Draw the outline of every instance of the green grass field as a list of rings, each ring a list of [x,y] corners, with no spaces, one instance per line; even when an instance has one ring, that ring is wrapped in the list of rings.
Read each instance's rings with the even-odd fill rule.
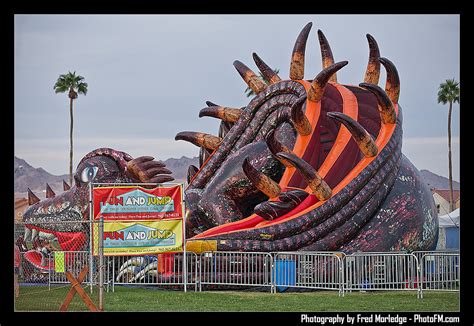
[[[140,288],[123,287],[116,286],[115,292],[104,293],[104,301],[105,311],[137,312],[141,311],[150,312],[215,312],[219,311],[228,312],[328,312],[412,312],[416,311],[437,312],[454,312],[459,311],[459,293],[447,292],[424,292],[424,299],[417,299],[417,292],[358,292],[346,293],[345,297],[339,297],[337,292],[324,291],[297,293],[284,293],[221,291],[192,292],[168,291]],[[47,287],[25,287],[21,288],[20,296],[15,303],[16,311],[57,311],[70,287],[64,286],[48,291]],[[70,311],[83,311],[87,309],[76,295],[70,306]],[[91,296],[93,302],[98,303],[98,291],[95,290]]]

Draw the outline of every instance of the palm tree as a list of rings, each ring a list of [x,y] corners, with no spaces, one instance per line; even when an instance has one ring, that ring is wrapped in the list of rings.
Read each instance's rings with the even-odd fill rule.
[[[249,97],[255,95],[254,91],[249,87],[247,87],[245,91],[247,97]],[[259,72],[259,77],[264,80],[267,85],[271,83],[263,76],[261,72]],[[279,73],[279,69],[274,69],[275,74],[277,74]]]
[[[71,185],[72,181],[73,149],[73,101],[78,97],[78,93],[79,94],[87,95],[87,90],[88,84],[84,81],[84,77],[77,75],[76,76],[76,72],[72,73],[68,71],[68,74],[64,74],[60,75],[53,88],[55,89],[55,93],[63,93],[68,92],[68,96],[70,100],[70,151],[69,174],[69,179]]]
[[[451,146],[451,124],[452,104],[456,102],[459,103],[459,99],[460,91],[459,82],[455,81],[454,78],[450,80],[449,79],[444,83],[440,84],[438,94],[438,103],[446,104],[449,103],[448,120],[448,148],[449,170],[449,175],[450,197],[450,211],[455,210],[453,198],[452,177],[452,169]]]

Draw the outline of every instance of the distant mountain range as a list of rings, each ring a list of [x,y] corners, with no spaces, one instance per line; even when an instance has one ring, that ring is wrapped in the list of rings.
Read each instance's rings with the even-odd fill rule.
[[[40,167],[36,168],[32,166],[24,160],[15,156],[14,159],[14,190],[16,197],[21,197],[26,196],[28,187],[41,199],[45,198],[46,183],[48,183],[56,194],[63,192],[63,180],[69,183],[69,175],[67,174],[57,176],[50,173]],[[167,168],[173,172],[173,176],[177,182],[186,182],[188,167],[191,164],[198,166],[199,164],[199,157],[190,158],[183,156],[180,158],[170,158],[164,161]]]
[[[449,189],[449,179],[445,177],[441,176],[438,175],[427,170],[420,170],[423,179],[430,189],[434,188],[437,189]],[[460,188],[460,183],[453,180],[453,189],[455,190],[459,190]]]
[[[56,194],[63,192],[63,187],[62,182],[64,179],[67,183],[69,178],[67,174],[57,176],[50,173],[40,167],[36,169],[24,160],[15,156],[14,159],[14,190],[17,197],[26,196],[28,186],[41,199],[45,198],[46,183],[48,183]],[[198,157],[190,158],[183,156],[180,158],[170,158],[164,161],[167,168],[171,170],[176,181],[181,182],[186,182],[187,171],[190,164],[197,166],[199,165],[199,161]],[[426,170],[420,170],[422,176],[425,182],[430,188],[443,189],[449,189],[449,179]],[[460,184],[453,180],[453,189],[460,189]]]
[[[164,161],[167,168],[173,172],[172,176],[174,177],[176,181],[182,182],[186,182],[187,178],[188,168],[191,164],[197,167],[199,166],[199,157],[190,158],[183,156],[178,159],[174,158],[170,158]]]
[[[59,193],[63,192],[62,179],[69,183],[69,177],[67,174],[58,176],[51,174],[42,168],[34,168],[24,160],[15,156],[14,159],[14,189],[15,193],[26,194],[28,186],[41,199],[45,198],[46,183],[49,184],[55,193]]]

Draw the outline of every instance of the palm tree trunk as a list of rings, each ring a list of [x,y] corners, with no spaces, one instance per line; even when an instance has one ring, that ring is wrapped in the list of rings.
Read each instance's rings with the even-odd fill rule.
[[[449,177],[450,197],[450,211],[451,213],[454,209],[453,195],[452,178],[452,164],[451,143],[451,120],[452,106],[452,102],[449,102],[448,121],[448,151],[449,171]]]
[[[71,187],[73,184],[72,182],[73,178],[72,168],[73,164],[73,98],[70,98],[70,153],[69,172],[69,180]]]

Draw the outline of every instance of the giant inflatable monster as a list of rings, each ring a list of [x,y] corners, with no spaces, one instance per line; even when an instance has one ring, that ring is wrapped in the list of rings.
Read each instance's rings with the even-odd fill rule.
[[[289,80],[282,80],[257,54],[253,54],[254,61],[268,85],[240,61],[235,61],[234,66],[247,84],[257,95],[242,109],[224,107],[208,102],[208,107],[200,111],[199,116],[211,116],[222,120],[219,137],[195,132],[181,132],[176,135],[176,140],[187,140],[201,147],[201,166],[189,168],[189,185],[186,191],[188,214],[189,250],[263,251],[301,250],[305,251],[340,250],[347,252],[433,249],[436,244],[438,226],[437,215],[432,195],[421,179],[418,171],[402,153],[402,110],[399,104],[400,82],[396,67],[391,61],[380,56],[378,46],[374,38],[368,34],[369,60],[363,83],[354,86],[339,84],[335,73],[348,64],[347,60],[335,63],[329,43],[322,32],[318,31],[322,57],[322,71],[311,80],[305,79],[305,48],[312,23],[303,28],[296,41],[291,58]],[[387,77],[384,90],[378,86],[381,64],[385,67]]]
[[[430,191],[423,182],[418,171],[402,153],[402,110],[399,104],[400,82],[396,67],[391,61],[380,56],[376,40],[368,34],[369,60],[363,83],[356,85],[345,85],[338,83],[336,72],[347,65],[347,61],[335,62],[329,45],[323,33],[318,31],[322,57],[322,70],[312,79],[305,79],[305,49],[312,23],[303,28],[296,41],[291,58],[289,80],[282,80],[257,54],[252,55],[266,83],[240,61],[234,61],[235,68],[256,95],[245,108],[230,108],[207,102],[208,106],[199,112],[200,117],[214,117],[222,120],[218,136],[188,131],[178,133],[175,139],[189,141],[200,147],[200,167],[190,166],[186,191],[188,250],[199,252],[206,250],[233,251],[345,251],[431,250],[436,246],[438,225],[436,208]],[[27,226],[57,236],[63,250],[72,250],[72,235],[79,236],[83,230],[75,224],[53,224],[40,226],[36,221],[88,220],[88,182],[166,182],[172,179],[164,165],[150,157],[131,158],[128,154],[110,149],[98,149],[88,154],[78,166],[73,187],[63,194],[41,202],[30,193],[31,206],[23,217]],[[381,66],[385,67],[386,79],[384,89],[378,86]]]

